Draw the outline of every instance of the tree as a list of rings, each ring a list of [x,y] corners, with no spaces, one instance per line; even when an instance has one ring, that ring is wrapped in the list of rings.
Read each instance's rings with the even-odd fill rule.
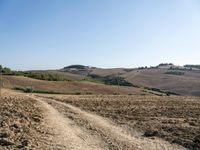
[[[7,74],[11,74],[12,72],[10,68],[4,67],[2,71],[2,73]]]

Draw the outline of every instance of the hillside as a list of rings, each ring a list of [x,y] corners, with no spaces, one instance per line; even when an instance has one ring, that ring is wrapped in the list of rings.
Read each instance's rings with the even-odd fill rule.
[[[127,81],[133,84],[133,85],[137,85],[141,87],[145,87],[156,88],[161,90],[173,92],[182,95],[187,95],[200,96],[200,70],[194,67],[194,68],[191,66],[198,66],[196,65],[190,65],[190,67],[187,66],[189,65],[183,66],[178,66],[171,64],[160,64],[159,66],[145,69],[145,67],[132,69],[120,68],[107,69],[97,68],[89,68],[85,70],[85,72],[89,72],[89,74],[97,75],[102,77],[109,76],[118,76],[122,77]],[[79,74],[79,69],[76,69],[76,73],[74,74],[84,75],[81,73]],[[66,70],[65,69],[65,73],[69,73],[72,74],[74,73]]]
[[[167,74],[165,73],[169,71],[168,70],[162,69],[149,69],[151,70],[146,69],[148,70],[134,71],[123,75],[126,79],[132,83],[134,83],[141,86],[151,87],[158,88],[158,89],[171,91],[182,95],[191,95],[200,96],[200,71],[183,71],[184,73],[183,75],[179,75]]]
[[[59,91],[62,93],[73,93],[86,91],[94,93],[118,93],[115,86],[120,85],[120,89],[124,90],[120,93],[134,93],[136,89],[141,91],[145,88],[153,88],[161,90],[165,92],[170,92],[175,93],[181,95],[185,95],[200,96],[200,70],[198,69],[198,65],[189,65],[181,66],[170,64],[161,64],[155,67],[123,68],[108,68],[108,69],[92,67],[80,65],[74,65],[68,66],[58,70],[49,70],[37,71],[37,70],[21,72],[14,72],[12,75],[24,76],[29,78],[22,78],[13,76],[8,79],[7,75],[7,81],[11,82],[10,86],[19,86],[11,81],[20,79],[21,83],[26,83],[25,86],[30,86],[29,81],[25,82],[27,79],[32,81],[30,78],[40,79],[38,80],[34,80],[34,83],[31,82],[37,89],[42,90],[46,90]],[[116,85],[114,86],[106,86],[108,85]],[[138,88],[132,88],[134,87],[140,87]],[[10,74],[10,70],[8,73]],[[49,81],[51,82],[44,82]],[[52,82],[57,81],[59,82]],[[128,86],[130,87],[123,87]]]
[[[10,76],[4,75],[3,78],[4,87],[7,88],[13,89],[16,88],[22,88],[33,87],[33,89],[34,89],[41,92],[54,92],[68,94],[114,94],[118,93],[123,94],[149,94],[143,92],[142,89],[131,87],[120,86],[119,90],[117,86],[113,86],[95,83],[94,82],[82,81],[47,81],[34,79],[26,77],[18,76]]]

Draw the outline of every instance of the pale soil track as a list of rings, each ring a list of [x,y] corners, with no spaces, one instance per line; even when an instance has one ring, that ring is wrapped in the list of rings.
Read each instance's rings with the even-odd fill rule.
[[[36,100],[41,103],[42,106],[45,110],[45,118],[44,122],[50,131],[53,131],[53,135],[54,135],[51,140],[52,141],[52,145],[51,145],[53,149],[57,149],[80,150],[86,149],[88,150],[92,150],[96,149],[97,150],[106,149],[102,143],[101,144],[101,140],[95,137],[93,137],[88,133],[75,125],[72,121],[64,116],[60,113],[53,107],[44,101],[38,98],[33,98]]]
[[[124,149],[129,150],[127,149],[133,150],[137,149],[152,150],[165,150],[184,149],[183,147],[173,144],[171,144],[161,139],[157,138],[151,139],[143,137],[139,134],[135,133],[135,135],[131,134],[124,129],[116,125],[111,121],[97,115],[82,110],[69,104],[68,104],[51,99],[48,99],[43,97],[33,96],[28,96],[33,99],[37,100],[41,105],[45,111],[45,118],[44,122],[48,126],[49,130],[54,133],[51,146],[55,149],[61,149],[88,150],[92,149],[96,150],[101,149],[117,149],[121,150]]]

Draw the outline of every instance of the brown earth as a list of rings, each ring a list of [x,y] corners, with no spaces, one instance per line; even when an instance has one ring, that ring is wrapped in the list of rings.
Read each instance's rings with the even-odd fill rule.
[[[185,95],[200,96],[200,71],[181,71],[185,73],[184,75],[176,75],[164,74],[170,70],[164,69],[145,69],[143,70],[135,70],[122,75],[124,77],[130,82],[134,84],[147,87],[151,87],[159,89],[166,91],[170,91],[178,94]]]
[[[11,92],[7,90],[3,90],[3,95],[0,100],[0,149],[24,149],[26,148],[31,149],[46,148],[44,140],[42,140],[42,136],[45,136],[46,129],[42,127],[42,122],[43,118],[42,111],[36,101],[26,97],[14,92]]]
[[[135,134],[135,130],[141,133],[141,135],[151,138],[159,137],[171,143],[175,143],[183,146],[189,149],[200,149],[200,98],[196,97],[172,97],[174,96],[167,97],[145,96],[50,96],[49,98],[55,99],[63,102],[68,104],[68,103],[87,111],[95,113],[103,117],[109,118],[111,120],[122,127],[127,129],[130,133]]]
[[[184,72],[184,75],[179,75],[165,74],[166,72],[173,71],[173,70],[163,69],[158,68],[154,69],[125,69],[121,68],[111,69],[100,69],[96,68],[98,69],[93,69],[91,73],[96,74],[102,76],[115,75],[119,75],[123,77],[128,81],[133,84],[136,85],[143,87],[148,87],[155,88],[166,91],[170,91],[181,95],[200,96],[200,71],[198,70],[174,70],[174,71]]]
[[[130,150],[135,149],[151,149],[172,149],[170,150],[179,149],[184,149],[183,147],[176,144],[172,144],[159,137],[149,138],[142,136],[141,131],[134,128],[129,128],[129,123],[126,117],[121,115],[116,111],[112,111],[116,108],[120,112],[123,105],[129,97],[117,96],[107,96],[109,97],[101,96],[75,96],[53,95],[41,95],[17,93],[9,90],[3,90],[3,96],[0,101],[1,124],[0,129],[0,149],[64,149],[70,150],[101,149],[119,150],[124,149]],[[128,108],[134,106],[130,104],[125,106]],[[115,112],[117,112],[118,120],[115,116]],[[196,119],[193,123],[199,123]],[[196,102],[195,98],[193,102]],[[101,114],[107,114],[107,116]],[[136,121],[138,119],[132,119]]]
[[[22,87],[24,88],[32,86],[35,90],[44,91],[51,91],[60,93],[73,94],[113,94],[117,93],[124,94],[137,94],[135,95],[145,94],[150,95],[150,94],[143,92],[142,89],[131,87],[122,87],[122,86],[118,88],[117,86],[112,86],[101,84],[96,83],[92,82],[82,81],[46,81],[29,78],[25,77],[17,76],[3,76],[3,79],[4,87],[12,89],[16,87]]]

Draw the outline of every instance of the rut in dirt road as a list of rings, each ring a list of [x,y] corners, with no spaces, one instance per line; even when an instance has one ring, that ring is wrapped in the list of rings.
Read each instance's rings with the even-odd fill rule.
[[[132,136],[126,131],[122,129],[122,128],[115,125],[110,121],[104,118],[97,115],[86,112],[80,109],[69,104],[50,99],[42,98],[39,99],[44,103],[48,103],[49,104],[57,110],[62,114],[73,120],[76,124],[90,130],[90,134],[96,135],[100,137],[104,142],[108,145],[109,149],[145,149],[149,150],[153,149],[164,150],[185,149],[183,147],[173,144],[171,144],[161,139],[156,138],[154,139],[150,139],[139,136]]]
[[[33,99],[37,100],[40,103],[45,110],[45,118],[44,122],[49,130],[51,130],[48,132],[52,132],[53,136],[45,140],[50,140],[45,142],[49,143],[49,145],[50,149],[54,149],[73,150],[104,150],[108,149],[102,140],[97,137],[90,135],[87,131],[82,129],[78,127],[69,119],[65,117],[50,105],[44,101],[40,99],[36,98]]]

